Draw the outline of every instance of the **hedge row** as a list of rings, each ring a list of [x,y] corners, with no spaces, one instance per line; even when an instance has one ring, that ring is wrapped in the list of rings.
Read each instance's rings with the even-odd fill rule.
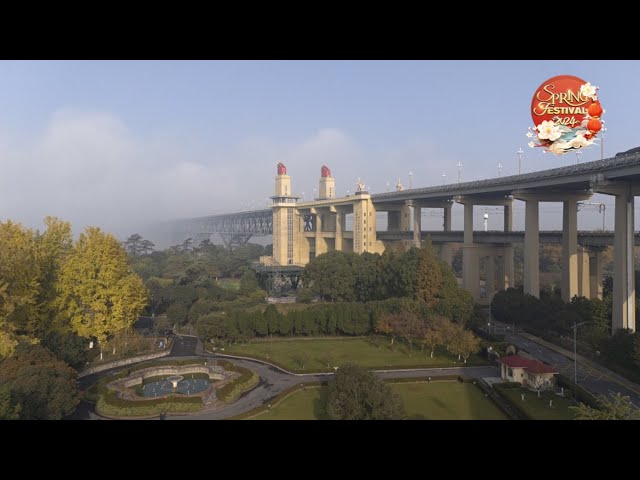
[[[583,387],[575,383],[568,377],[562,374],[558,374],[557,381],[558,385],[573,392],[573,395],[576,400],[585,404],[593,408],[600,409],[601,407],[600,402],[597,397]]]
[[[218,360],[218,364],[226,370],[237,372],[241,374],[241,375],[216,391],[217,398],[224,402],[231,403],[238,399],[242,393],[251,389],[259,382],[259,376],[254,372],[246,368],[235,365],[230,362],[223,360]]]
[[[180,413],[195,412],[201,410],[203,406],[201,397],[182,397],[170,396],[165,398],[142,401],[130,401],[117,397],[113,391],[108,394],[100,396],[96,405],[96,410],[100,415],[119,417],[140,417],[158,415],[164,412],[171,413]]]
[[[394,384],[399,383],[436,382],[441,381],[460,381],[461,379],[465,382],[472,381],[468,378],[464,377],[464,378],[457,375],[445,375],[441,376],[437,376],[431,377],[431,381],[428,376],[420,377],[391,378],[383,379],[386,383]]]

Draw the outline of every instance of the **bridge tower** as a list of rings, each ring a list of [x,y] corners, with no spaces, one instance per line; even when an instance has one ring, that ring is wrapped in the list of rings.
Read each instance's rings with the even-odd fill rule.
[[[280,265],[288,265],[296,263],[294,241],[298,229],[296,220],[298,216],[296,208],[296,204],[299,197],[292,195],[291,186],[291,177],[287,175],[287,171],[286,166],[282,163],[278,163],[277,168],[277,175],[275,179],[275,194],[272,198],[273,202],[271,206],[273,210],[273,258],[276,263]]]
[[[331,171],[327,166],[323,165],[321,169],[321,177],[319,185],[319,192],[318,199],[322,199],[335,198],[335,179],[331,175]]]

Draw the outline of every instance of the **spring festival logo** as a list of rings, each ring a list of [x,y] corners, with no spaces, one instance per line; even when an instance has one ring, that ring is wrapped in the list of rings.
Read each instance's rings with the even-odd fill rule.
[[[552,78],[542,83],[535,92],[531,104],[531,111],[534,127],[529,127],[528,137],[534,139],[528,143],[530,147],[540,147],[559,156],[588,146],[593,144],[598,132],[602,129],[603,122],[600,118],[604,111],[597,97],[598,87],[575,76],[561,75]]]

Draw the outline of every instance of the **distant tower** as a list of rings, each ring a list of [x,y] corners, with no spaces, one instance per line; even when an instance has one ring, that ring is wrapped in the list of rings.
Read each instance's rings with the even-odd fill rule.
[[[327,166],[323,165],[321,169],[321,177],[319,185],[319,192],[318,199],[335,198],[335,179],[331,175],[331,171]]]
[[[291,177],[287,175],[287,170],[285,165],[280,162],[277,166],[277,174],[275,185],[275,197],[286,197],[291,195]]]
[[[294,222],[296,217],[295,213],[295,205],[299,197],[292,195],[291,190],[291,177],[287,175],[287,171],[286,166],[282,163],[278,163],[277,168],[277,175],[275,179],[275,194],[272,198],[273,220],[272,228],[273,234],[273,257],[277,264],[285,265],[294,263]]]

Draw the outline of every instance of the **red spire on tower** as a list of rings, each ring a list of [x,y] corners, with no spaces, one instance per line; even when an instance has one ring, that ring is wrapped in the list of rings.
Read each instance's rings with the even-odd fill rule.
[[[321,175],[323,178],[327,177],[331,177],[331,172],[329,168],[327,166],[323,165],[321,169]]]
[[[286,175],[287,173],[287,169],[285,165],[281,162],[280,161],[277,165],[277,174],[280,175]]]

